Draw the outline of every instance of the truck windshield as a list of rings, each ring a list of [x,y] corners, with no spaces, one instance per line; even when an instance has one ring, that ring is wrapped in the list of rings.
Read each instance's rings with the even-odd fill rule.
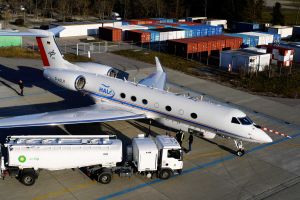
[[[171,158],[172,158],[176,159],[181,160],[181,151],[179,149],[175,150],[171,149],[173,150],[168,150],[168,156],[166,157]]]

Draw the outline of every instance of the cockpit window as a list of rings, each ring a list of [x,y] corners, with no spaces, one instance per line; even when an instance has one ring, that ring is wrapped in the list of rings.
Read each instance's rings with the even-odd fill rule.
[[[250,125],[254,123],[252,121],[249,117],[245,116],[247,117],[239,118],[238,118],[242,125]]]
[[[231,123],[240,124],[238,120],[236,119],[238,118],[233,117],[231,121]]]

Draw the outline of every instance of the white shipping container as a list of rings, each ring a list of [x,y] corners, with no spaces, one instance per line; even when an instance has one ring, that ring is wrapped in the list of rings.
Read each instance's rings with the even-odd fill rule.
[[[290,38],[292,36],[293,32],[293,27],[283,26],[274,26],[269,28],[268,27],[268,31],[269,33],[273,33],[280,34],[281,36],[281,38]]]
[[[114,27],[114,23],[110,22],[104,22],[103,24],[102,22],[102,27]]]
[[[175,39],[180,39],[185,38],[185,31],[183,30],[181,31],[176,31],[177,33],[177,38]]]
[[[145,26],[133,25],[124,25],[119,28],[123,30],[121,31],[132,30],[146,30],[149,28]]]
[[[294,54],[293,58],[294,60],[292,61],[297,62],[299,62],[300,64],[300,43],[280,43],[278,46],[289,48],[294,50]]]
[[[261,48],[251,47],[247,47],[249,48],[244,48],[247,50],[257,52],[263,53],[267,53],[267,49]]]
[[[245,69],[249,71],[254,71],[259,70],[257,71],[262,71],[266,68],[265,67],[270,65],[271,54],[267,54],[256,52],[251,52],[248,50],[232,50],[228,51],[225,51],[221,52],[220,57],[220,67],[223,68],[228,69],[228,66],[231,65],[233,71],[237,71],[240,69]]]
[[[257,36],[259,38],[258,45],[266,45],[270,43],[273,43],[274,39],[274,36],[271,34],[264,33],[254,32],[245,32],[240,34],[248,35]]]
[[[155,143],[152,139],[143,137],[137,137],[139,138],[134,138],[132,142],[133,154],[133,161],[135,164],[139,172],[146,171],[153,171],[157,170],[158,154],[158,149]]]
[[[116,139],[103,138],[103,136],[84,136],[81,138],[77,138],[80,136],[49,136],[48,138],[39,136],[38,138],[35,136],[16,136],[16,140],[12,140],[8,143],[4,145],[8,147],[9,160],[7,165],[22,168],[29,168],[40,169],[57,170],[84,167],[88,166],[99,165],[110,167],[116,166],[116,163],[122,162],[122,143],[120,140]],[[75,139],[71,137],[77,137]]]
[[[220,25],[224,27],[224,29],[227,29],[227,20],[220,20],[214,19],[216,20],[207,20],[206,23],[208,25],[215,26],[219,26]]]
[[[169,34],[169,32],[159,32],[160,36],[160,41],[164,41],[168,40]]]

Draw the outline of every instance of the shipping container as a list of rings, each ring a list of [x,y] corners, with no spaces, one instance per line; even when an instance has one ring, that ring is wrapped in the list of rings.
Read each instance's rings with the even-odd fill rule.
[[[212,36],[195,38],[191,38],[172,40],[168,40],[167,43],[169,53],[178,55],[183,56],[187,56],[187,54],[194,53],[207,52],[210,54],[211,51],[221,51],[224,49],[239,49],[242,43],[242,39],[238,37],[234,37],[222,35],[217,35],[219,36]]]
[[[294,42],[290,43],[280,42],[282,43],[278,44],[279,47],[283,47],[287,48],[292,49],[294,50],[294,54],[293,58],[294,60],[292,61],[299,63],[300,63],[300,42]]]
[[[122,39],[122,30],[117,28],[107,27],[100,27],[99,30],[99,38],[110,41],[116,42],[120,42]]]
[[[248,72],[264,71],[270,64],[271,54],[266,53],[262,53],[244,49],[240,49],[242,50],[234,50],[224,51],[220,53],[220,68],[227,70],[228,70],[230,66],[231,70],[237,72],[241,70],[245,70]]]
[[[258,36],[248,35],[241,34],[237,33],[232,33],[234,34],[224,34],[228,36],[238,37],[242,38],[242,47],[254,47],[258,45],[259,38]]]
[[[265,28],[264,24],[255,23],[241,22],[232,22],[231,25],[231,29],[233,32],[237,32],[237,33],[241,32],[245,32],[260,31],[264,31]]]
[[[187,16],[186,21],[191,22],[195,22],[196,21],[200,23],[201,23],[206,20],[207,20],[207,17],[188,17]]]
[[[173,28],[164,28],[160,29],[152,29],[151,31],[160,33],[159,34],[159,41],[163,41],[175,39],[180,39],[185,38],[185,31],[181,29]]]
[[[130,31],[126,31],[125,36],[126,34],[126,41],[130,41],[142,43],[149,43],[151,40],[151,36],[150,32],[145,31],[141,30],[128,30]]]
[[[21,47],[22,45],[22,37],[18,36],[0,36],[0,47],[4,47],[17,46]]]
[[[274,41],[274,35],[272,34],[263,33],[259,32],[245,32],[240,34],[248,35],[257,36],[259,38],[258,43],[258,45],[266,45],[271,43],[271,45]]]
[[[269,33],[280,34],[281,36],[281,38],[291,38],[293,34],[293,27],[283,26],[272,26],[274,27],[269,27],[268,30]]]
[[[147,25],[156,24],[157,22],[157,20],[149,19],[134,19],[130,20],[126,20],[130,23],[128,24],[137,25]]]
[[[210,19],[212,20],[207,20],[205,23],[205,24],[213,26],[220,26],[224,28],[222,29],[227,29],[227,20],[222,20],[214,19]]]
[[[159,42],[160,40],[160,33],[156,31],[152,30],[143,30],[150,33],[150,42]]]
[[[294,57],[294,50],[290,48],[282,47],[275,45],[265,45],[261,46],[261,49],[264,49],[266,52],[272,54],[271,63],[276,65],[280,67],[281,66],[285,67],[289,67],[292,65]]]
[[[293,38],[299,38],[300,40],[300,26],[294,26],[293,29]]]

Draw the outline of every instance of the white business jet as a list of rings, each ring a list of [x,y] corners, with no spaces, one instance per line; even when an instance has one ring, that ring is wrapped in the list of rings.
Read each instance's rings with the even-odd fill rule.
[[[41,55],[44,67],[44,76],[50,81],[63,88],[88,94],[95,100],[95,104],[91,106],[44,113],[5,118],[0,120],[0,128],[5,128],[54,125],[117,121],[118,120],[145,119],[153,119],[166,126],[176,129],[186,131],[192,131],[201,133],[204,138],[212,139],[217,135],[233,139],[237,148],[237,155],[242,156],[244,152],[242,141],[246,141],[258,143],[269,143],[273,141],[269,136],[247,117],[245,113],[237,109],[198,100],[175,94],[165,90],[166,79],[166,75],[157,57],[156,59],[156,72],[137,83],[115,78],[115,71],[110,67],[94,63],[77,63],[73,64],[65,60],[59,50],[53,37],[62,30],[61,26],[47,31],[31,29],[29,33],[1,33],[1,35],[13,35],[32,36],[36,38]]]

